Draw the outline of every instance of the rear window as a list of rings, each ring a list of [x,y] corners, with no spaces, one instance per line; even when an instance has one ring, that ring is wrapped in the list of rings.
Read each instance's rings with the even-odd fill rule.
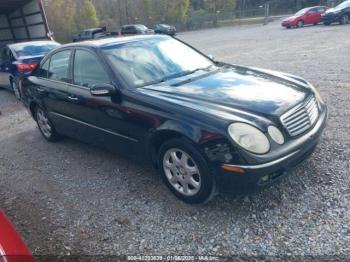
[[[19,45],[12,46],[12,48],[16,56],[19,57],[36,56],[45,55],[51,51],[59,46],[59,44],[57,43],[51,42],[53,43],[48,42],[44,42],[44,43],[19,44]]]

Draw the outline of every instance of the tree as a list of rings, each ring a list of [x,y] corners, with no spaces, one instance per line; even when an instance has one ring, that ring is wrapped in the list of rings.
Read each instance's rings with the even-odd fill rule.
[[[99,26],[99,21],[95,7],[91,1],[92,0],[84,0],[83,4],[79,13],[79,17],[76,21],[79,30],[89,28],[93,28]]]

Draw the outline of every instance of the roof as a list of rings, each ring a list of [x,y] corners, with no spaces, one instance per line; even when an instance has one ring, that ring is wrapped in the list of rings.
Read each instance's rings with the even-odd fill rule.
[[[88,31],[92,31],[103,30],[103,28],[88,28],[90,29],[85,29],[81,31],[83,32]]]
[[[67,44],[63,47],[70,46],[78,46],[95,47],[99,47],[101,48],[110,46],[118,44],[130,43],[131,42],[146,40],[155,39],[162,39],[171,38],[171,37],[164,35],[139,35],[135,36],[117,37],[105,38],[97,40],[93,40]]]
[[[20,42],[18,43],[8,44],[9,47],[13,48],[29,44],[40,44],[53,43],[60,44],[54,41],[48,40],[44,40],[42,41],[36,41]]]
[[[29,0],[0,0],[0,14],[4,14],[13,12],[14,11],[25,4],[31,1]]]

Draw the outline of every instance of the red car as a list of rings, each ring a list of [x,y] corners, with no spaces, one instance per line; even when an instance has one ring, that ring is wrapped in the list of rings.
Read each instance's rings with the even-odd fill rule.
[[[316,25],[321,22],[321,16],[328,8],[329,7],[321,6],[313,6],[315,7],[311,7],[305,8],[296,13],[294,16],[287,18],[282,22],[282,26],[288,28],[288,29],[294,27],[299,28],[304,26],[305,25]]]
[[[12,224],[0,208],[0,261],[9,262],[34,262],[35,260],[31,253],[19,235],[16,231]]]

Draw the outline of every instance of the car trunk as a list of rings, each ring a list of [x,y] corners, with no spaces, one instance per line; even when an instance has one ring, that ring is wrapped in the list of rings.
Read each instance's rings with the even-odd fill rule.
[[[35,40],[41,40],[50,39],[50,33],[43,5],[41,0],[0,0],[0,47],[6,44],[20,42]]]

